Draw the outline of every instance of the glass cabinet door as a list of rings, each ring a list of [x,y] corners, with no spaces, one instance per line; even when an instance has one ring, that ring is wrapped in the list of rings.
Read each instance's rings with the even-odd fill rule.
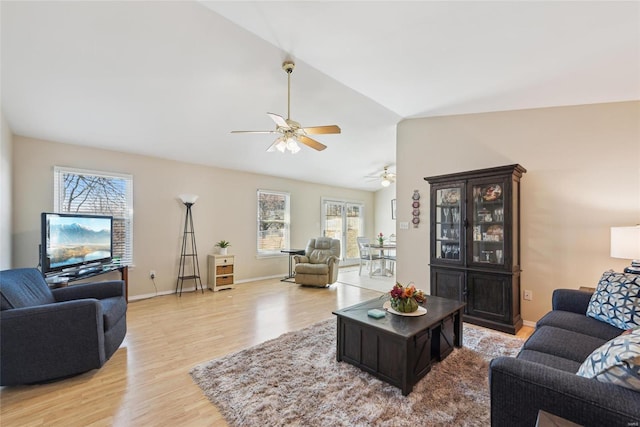
[[[492,183],[472,184],[472,212],[469,217],[472,236],[471,261],[475,263],[488,264],[499,266],[504,265],[505,247],[505,186],[503,181]]]
[[[461,223],[464,221],[462,209],[462,186],[436,189],[435,212],[435,256],[439,259],[458,261],[462,259],[462,247],[461,242],[464,242],[464,236],[462,230]]]

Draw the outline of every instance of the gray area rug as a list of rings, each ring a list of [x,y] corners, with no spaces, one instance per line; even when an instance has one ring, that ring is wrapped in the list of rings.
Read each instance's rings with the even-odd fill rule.
[[[431,370],[414,388],[408,396],[402,396],[400,390],[347,363],[336,361],[336,319],[332,318],[242,351],[195,366],[190,372],[194,380],[217,407],[231,426],[490,426],[490,403],[488,387],[488,364],[492,358],[503,355],[516,355],[524,340],[512,336],[464,323],[464,347],[453,351],[444,361],[434,364]]]

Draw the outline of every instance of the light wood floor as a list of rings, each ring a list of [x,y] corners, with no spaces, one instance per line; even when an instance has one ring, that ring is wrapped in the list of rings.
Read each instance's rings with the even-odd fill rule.
[[[251,346],[331,317],[333,310],[379,296],[379,292],[339,283],[327,289],[306,288],[274,279],[237,285],[235,289],[217,292],[183,293],[182,297],[168,295],[130,303],[128,310],[128,332],[125,341],[103,368],[61,381],[37,386],[3,387],[0,391],[0,423],[3,427],[18,426],[221,426],[227,425],[214,405],[209,402],[189,375],[189,370],[195,365]],[[518,335],[526,336],[531,333],[531,328],[523,328]]]

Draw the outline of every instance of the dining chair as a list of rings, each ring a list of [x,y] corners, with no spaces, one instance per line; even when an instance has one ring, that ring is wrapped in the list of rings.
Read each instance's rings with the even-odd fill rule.
[[[396,250],[395,248],[386,251],[385,254],[384,258],[388,261],[390,266],[389,269],[392,274],[395,274],[396,254]],[[396,235],[392,233],[389,237],[388,243],[391,244],[396,245]]]
[[[369,265],[369,276],[371,277],[373,273],[373,266],[375,262],[382,263],[384,257],[376,253],[377,251],[372,250],[370,246],[370,239],[366,237],[357,237],[357,241],[359,252],[360,265],[359,266],[359,276],[362,272],[362,268],[363,264],[368,263]]]

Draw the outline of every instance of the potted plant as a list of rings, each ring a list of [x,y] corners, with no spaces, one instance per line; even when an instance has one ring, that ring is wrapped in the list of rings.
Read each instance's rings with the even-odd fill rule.
[[[228,254],[227,253],[227,248],[232,245],[229,242],[225,240],[221,240],[214,245],[219,248],[219,254],[224,255]]]

